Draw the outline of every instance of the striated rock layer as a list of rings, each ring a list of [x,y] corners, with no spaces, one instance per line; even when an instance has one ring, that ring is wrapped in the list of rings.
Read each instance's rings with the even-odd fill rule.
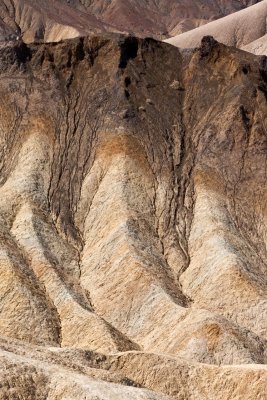
[[[266,215],[267,65],[265,57],[258,57],[220,44],[210,37],[204,38],[200,49],[182,54],[175,47],[149,39],[109,35],[70,40],[54,44],[2,44],[0,50],[0,248],[1,378],[0,397],[20,396],[35,399],[85,398],[90,399],[263,399],[266,381],[266,306],[267,224]]]

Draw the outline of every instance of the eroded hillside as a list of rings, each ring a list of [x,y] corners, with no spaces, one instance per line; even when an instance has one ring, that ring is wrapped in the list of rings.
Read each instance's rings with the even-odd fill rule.
[[[76,39],[53,44],[4,43],[0,49],[0,163],[0,260],[1,364],[1,396],[25,396],[29,399],[94,398],[113,399],[264,399],[266,376],[266,247],[267,234],[266,217],[267,62],[265,57],[258,57],[220,44],[209,37],[204,38],[200,49],[181,54],[177,48],[150,39],[108,35]]]

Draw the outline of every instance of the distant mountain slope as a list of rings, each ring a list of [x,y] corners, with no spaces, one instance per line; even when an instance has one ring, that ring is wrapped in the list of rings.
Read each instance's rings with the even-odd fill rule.
[[[241,9],[252,3],[256,4],[257,0],[246,0],[242,1],[234,0],[199,0],[195,1],[191,0],[91,0],[0,0],[0,40],[13,39],[20,35],[26,43],[43,40],[47,42],[84,35],[92,32],[109,31],[119,31],[127,33],[132,33],[139,36],[152,36],[161,39],[193,28]]]
[[[212,35],[217,40],[225,44],[237,47],[258,54],[267,54],[267,21],[267,1],[265,0],[248,8],[227,16],[185,33],[176,36],[165,41],[178,47],[185,48],[191,48],[199,46],[202,38],[207,35]]]
[[[85,8],[97,17],[123,31],[131,31],[140,35],[146,35],[175,34],[189,30],[215,19],[220,18],[231,13],[258,2],[257,0],[169,0],[113,0],[109,1],[103,0],[68,0],[69,3],[78,8]]]
[[[48,41],[58,41],[62,39],[71,38],[86,34],[90,32],[99,32],[109,30],[114,30],[114,28],[109,28],[95,17],[87,12],[85,13],[69,6],[65,1],[57,0],[50,0],[46,1],[38,0],[0,0],[0,39],[12,39],[19,35],[26,42],[32,42],[40,40]]]

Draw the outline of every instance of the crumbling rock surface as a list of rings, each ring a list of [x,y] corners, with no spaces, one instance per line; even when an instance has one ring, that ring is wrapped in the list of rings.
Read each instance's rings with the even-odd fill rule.
[[[267,112],[266,59],[219,44],[211,37],[204,37],[200,49],[182,54],[177,48],[154,40],[114,35],[103,35],[75,39],[52,44],[5,43],[0,46],[0,272],[1,392],[3,398],[22,397],[44,399],[82,398],[91,399],[263,399],[266,380],[266,239],[266,168]]]

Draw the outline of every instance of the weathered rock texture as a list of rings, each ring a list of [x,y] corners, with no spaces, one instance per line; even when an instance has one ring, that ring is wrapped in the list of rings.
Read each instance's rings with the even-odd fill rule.
[[[0,0],[0,40],[11,38],[21,37],[25,42],[29,43],[37,41],[54,42],[87,34],[91,32],[110,31],[133,32],[137,35],[143,36],[150,35],[161,39],[191,29],[215,19],[219,18],[258,2],[257,0],[218,0],[214,1],[200,0],[111,0],[17,0]]]
[[[0,286],[1,384],[1,398],[60,399],[66,398],[107,399],[263,399],[266,380],[266,294],[267,236],[266,215],[267,59],[226,47],[209,37],[204,39],[200,49],[182,56],[177,48],[160,42],[113,35],[76,39],[54,44],[2,43],[0,50],[0,261],[1,281]]]
[[[234,46],[258,55],[267,55],[267,1],[265,0],[257,4],[235,13],[192,30],[178,35],[166,40],[169,43],[182,48],[191,48],[199,46],[203,36],[212,35],[217,40],[227,45]]]

